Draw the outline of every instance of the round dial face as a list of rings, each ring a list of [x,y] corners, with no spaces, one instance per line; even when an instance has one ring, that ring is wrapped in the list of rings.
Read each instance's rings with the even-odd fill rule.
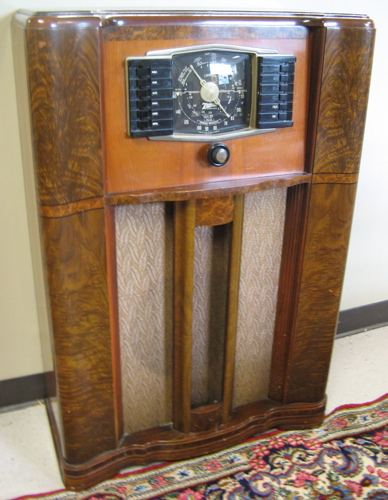
[[[215,50],[213,51],[201,51],[173,56],[173,89],[174,111],[174,132],[193,134],[214,134],[249,127],[251,99],[251,63],[249,54],[226,51]]]

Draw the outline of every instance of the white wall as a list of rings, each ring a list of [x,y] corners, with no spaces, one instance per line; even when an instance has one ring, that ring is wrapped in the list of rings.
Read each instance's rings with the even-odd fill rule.
[[[388,299],[388,181],[388,162],[385,147],[388,142],[385,131],[388,112],[388,102],[386,91],[388,81],[386,55],[388,44],[388,31],[385,25],[388,14],[388,0],[270,0],[212,0],[187,0],[182,8],[182,0],[137,0],[116,2],[81,0],[77,2],[68,0],[55,1],[9,0],[0,2],[0,204],[0,380],[42,372],[42,366],[27,224],[17,119],[10,32],[10,23],[13,12],[20,8],[45,11],[52,10],[127,9],[130,4],[132,9],[146,9],[237,10],[275,10],[309,12],[366,13],[374,20],[378,31],[360,179],[341,309],[346,309]]]

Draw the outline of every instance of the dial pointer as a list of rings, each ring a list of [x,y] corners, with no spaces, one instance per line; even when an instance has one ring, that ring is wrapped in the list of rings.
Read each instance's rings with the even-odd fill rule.
[[[190,67],[195,75],[196,75],[200,83],[202,88],[200,92],[201,97],[204,101],[208,102],[212,102],[217,105],[226,116],[228,119],[230,116],[222,105],[218,96],[220,91],[217,85],[213,82],[207,82],[203,80],[191,64]]]
[[[227,113],[227,112],[223,106],[222,105],[219,98],[217,97],[213,102],[221,109],[228,119],[231,115]]]
[[[201,86],[205,86],[207,83],[206,81],[202,79],[195,69],[191,63],[190,68],[194,73],[197,77],[201,85]]]

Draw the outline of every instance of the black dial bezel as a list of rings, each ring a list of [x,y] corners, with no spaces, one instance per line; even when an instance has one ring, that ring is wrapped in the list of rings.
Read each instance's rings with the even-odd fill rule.
[[[169,141],[215,142],[272,132],[279,128],[293,126],[292,117],[295,57],[291,54],[279,55],[277,50],[256,48],[221,44],[207,44],[194,46],[150,51],[144,56],[127,58],[125,62],[127,93],[127,116],[128,136],[133,137],[146,137],[151,140]],[[206,133],[193,130],[189,133],[174,130],[173,75],[173,58],[185,55],[192,57],[196,54],[202,54],[207,51],[246,54],[250,59],[251,98],[246,111],[247,116],[249,108],[249,123],[246,127]],[[290,85],[279,85],[277,90],[273,91],[274,84],[267,85],[267,80],[272,81],[276,75],[272,74],[274,67],[280,84],[284,74],[284,69],[290,65],[289,78]],[[137,79],[139,74],[147,73],[143,68],[148,68],[147,87],[148,96],[145,102],[139,100],[138,96],[144,94],[144,89],[139,87],[144,85],[143,76],[139,77],[140,85]],[[289,90],[279,89],[288,86]],[[154,78],[153,74],[162,75]]]
[[[173,124],[174,133],[195,134],[210,134],[214,135],[249,128],[252,109],[252,56],[244,52],[214,49],[205,49],[200,51],[177,54],[172,57],[173,111],[174,109]],[[201,96],[207,85],[212,85],[219,92],[216,100],[204,100]]]

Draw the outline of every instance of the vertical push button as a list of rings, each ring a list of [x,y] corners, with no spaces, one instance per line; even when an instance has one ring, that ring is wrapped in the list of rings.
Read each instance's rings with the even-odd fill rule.
[[[173,111],[172,88],[172,63],[171,59],[132,59],[128,60],[127,68],[128,74],[129,132],[132,137],[146,137],[166,135],[171,135],[173,132]]]
[[[280,128],[293,126],[292,116],[293,106],[295,64],[296,58],[293,56],[262,56],[258,58],[258,84],[257,107],[257,128],[263,129],[270,128]]]

